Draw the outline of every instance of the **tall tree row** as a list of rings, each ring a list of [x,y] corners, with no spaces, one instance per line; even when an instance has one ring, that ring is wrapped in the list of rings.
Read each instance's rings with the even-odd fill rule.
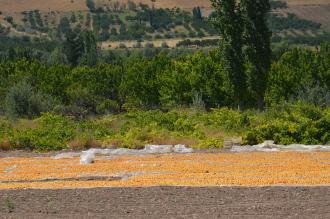
[[[246,47],[246,57],[249,68],[248,74],[250,89],[255,97],[257,101],[259,110],[264,110],[264,97],[267,86],[267,82],[268,74],[270,70],[271,62],[271,33],[267,25],[267,15],[271,9],[270,5],[269,0],[241,0],[241,3],[245,17],[245,27],[244,36]]]
[[[243,108],[246,101],[246,94],[248,90],[253,94],[257,101],[259,110],[263,110],[264,106],[264,98],[267,85],[267,80],[271,63],[271,33],[267,25],[267,15],[270,10],[270,5],[269,0],[210,0],[218,15],[215,19],[215,25],[222,37],[220,49],[223,61],[225,65],[227,74],[231,84],[234,97],[240,110]]]
[[[243,44],[243,34],[244,30],[242,13],[240,5],[237,0],[211,0],[213,8],[214,7],[218,15],[215,19],[214,23],[217,29],[219,29],[222,39],[220,49],[222,56],[224,64],[225,70],[227,73],[232,87],[234,99],[235,99],[239,109],[242,109],[244,105],[244,97],[246,93],[246,75],[244,69]]]

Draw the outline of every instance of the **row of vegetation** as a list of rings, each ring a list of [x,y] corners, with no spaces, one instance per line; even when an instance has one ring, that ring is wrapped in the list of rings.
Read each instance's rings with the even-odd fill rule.
[[[323,45],[320,51],[297,49],[286,52],[278,61],[273,62],[269,77],[265,99],[267,104],[266,111],[260,114],[252,107],[256,105],[256,99],[253,93],[253,83],[249,86],[251,90],[247,94],[247,104],[253,109],[241,112],[229,108],[235,108],[233,94],[222,65],[214,51],[208,55],[200,53],[175,59],[168,58],[164,53],[152,59],[138,58],[121,63],[107,64],[100,64],[95,67],[71,67],[63,65],[50,66],[34,61],[5,62],[0,65],[1,79],[1,108],[2,114],[0,138],[2,147],[11,147],[19,149],[52,150],[70,147],[78,149],[85,147],[98,146],[141,147],[147,143],[184,143],[197,147],[223,147],[223,138],[230,136],[244,136],[244,143],[255,144],[267,139],[274,139],[278,143],[288,144],[293,143],[324,144],[330,143],[327,132],[330,122],[329,116],[330,96],[329,90],[330,82],[328,73],[330,68],[329,45]],[[282,104],[286,102],[302,104]]]
[[[148,111],[137,111],[116,115],[109,115],[93,119],[75,120],[71,117],[47,113],[34,120],[20,120],[14,123],[4,119],[0,119],[0,150],[10,150],[17,149],[26,150],[45,151],[67,149],[80,150],[92,147],[102,147],[109,148],[122,147],[134,149],[141,149],[147,144],[185,144],[195,148],[224,148],[224,139],[243,135],[243,144],[257,144],[269,139],[274,139],[277,144],[285,144],[299,143],[308,144],[330,144],[330,136],[328,132],[330,126],[330,109],[300,103],[298,104],[284,104],[269,108],[263,114],[252,110],[241,112],[226,108],[214,109],[208,112],[194,109],[177,109],[166,112],[158,110]]]
[[[127,58],[110,53],[104,57],[98,48],[95,35],[90,31],[84,31],[68,26],[60,31],[59,35],[63,40],[63,45],[47,43],[47,41],[31,42],[36,45],[36,50],[20,50],[11,48],[1,53],[0,74],[0,147],[4,148],[31,149],[41,151],[64,149],[68,147],[78,149],[103,146],[110,147],[115,146],[131,148],[139,148],[148,143],[163,144],[183,143],[196,147],[222,147],[224,137],[243,136],[244,144],[256,144],[268,139],[272,139],[281,144],[299,143],[316,144],[327,144],[330,140],[328,133],[330,98],[330,43],[324,43],[316,50],[295,48],[276,53],[271,52],[271,33],[268,27],[267,17],[271,8],[269,1],[241,0],[239,5],[237,0],[211,0],[216,12],[212,17],[215,26],[221,35],[218,50],[171,56],[166,49],[154,55],[132,55]],[[199,18],[200,10],[194,9],[194,16]],[[43,49],[52,52],[47,56]]]
[[[52,103],[46,112],[61,108],[76,109],[76,114],[80,116],[87,115],[103,114],[103,112],[119,112],[134,109],[149,109],[158,108],[167,109],[171,107],[196,105],[203,106],[208,109],[220,106],[236,107],[233,94],[233,89],[231,85],[219,53],[211,52],[207,55],[201,52],[191,55],[186,55],[175,58],[171,58],[164,52],[154,58],[134,57],[125,60],[118,58],[111,60],[112,64],[100,63],[93,67],[84,66],[72,67],[65,65],[57,65],[51,66],[35,61],[6,61],[0,64],[1,79],[0,108],[2,113],[11,112],[10,108],[16,108],[8,103],[15,103],[20,104],[21,100],[36,96],[43,102]],[[266,85],[265,100],[267,105],[275,105],[282,101],[299,100],[325,106],[329,104],[327,98],[328,94],[327,90],[330,86],[329,73],[330,67],[329,44],[325,44],[317,51],[306,49],[296,49],[285,52],[278,61],[273,61]],[[255,87],[253,81],[247,80],[247,91],[244,98],[247,109],[256,105]],[[15,113],[20,117],[32,117],[46,110],[28,112],[28,103],[18,108],[24,111]],[[254,75],[248,75],[252,70],[246,69],[248,79]]]

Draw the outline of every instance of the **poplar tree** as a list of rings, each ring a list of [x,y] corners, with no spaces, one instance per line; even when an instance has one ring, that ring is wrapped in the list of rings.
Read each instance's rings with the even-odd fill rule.
[[[84,46],[83,39],[81,35],[78,31],[72,30],[71,30],[66,33],[65,41],[63,47],[64,47],[64,51],[70,64],[74,65],[75,67],[78,63],[79,65],[79,60],[81,57],[84,51]]]
[[[90,11],[93,12],[95,11],[95,5],[94,0],[86,0],[86,4]]]
[[[220,33],[222,38],[220,48],[221,57],[233,92],[233,96],[236,104],[241,111],[243,109],[246,93],[246,77],[244,67],[243,44],[243,39],[244,25],[241,8],[240,4],[238,0],[211,0],[212,6],[214,7],[216,15],[213,21],[215,26]]]
[[[90,31],[85,31],[83,34],[83,43],[84,47],[83,48],[83,52],[81,57],[80,64],[83,65],[93,66],[97,64],[98,60],[98,49],[96,39],[94,34]]]
[[[244,14],[244,23],[245,28],[244,33],[244,37],[246,49],[245,51],[246,55],[248,70],[247,72],[249,80],[249,85],[250,89],[257,100],[258,108],[261,112],[264,108],[264,98],[267,85],[268,74],[269,74],[271,63],[271,32],[268,27],[267,22],[267,16],[271,9],[269,0],[241,0],[241,4],[242,10]]]

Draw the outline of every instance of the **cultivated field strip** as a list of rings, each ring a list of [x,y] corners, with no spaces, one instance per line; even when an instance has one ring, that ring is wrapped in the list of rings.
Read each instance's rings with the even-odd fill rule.
[[[29,188],[53,188],[110,187],[133,186],[227,186],[233,185],[238,186],[292,185],[330,185],[330,153],[326,152],[305,153],[291,152],[282,152],[280,153],[233,153],[211,154],[178,154],[131,156],[98,157],[95,163],[90,165],[80,165],[78,158],[56,160],[52,158],[0,158],[0,189]]]

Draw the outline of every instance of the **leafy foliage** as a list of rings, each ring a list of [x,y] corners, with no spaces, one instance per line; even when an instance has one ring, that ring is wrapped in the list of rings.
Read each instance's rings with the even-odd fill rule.
[[[279,144],[291,144],[295,143],[310,144],[329,144],[330,142],[329,134],[327,130],[329,126],[329,110],[327,109],[323,111],[316,107],[311,105],[297,104],[299,105],[287,105],[281,113],[276,113],[275,116],[269,117],[246,133],[244,137],[244,143],[249,144],[254,144],[264,142],[262,141],[272,139]]]

